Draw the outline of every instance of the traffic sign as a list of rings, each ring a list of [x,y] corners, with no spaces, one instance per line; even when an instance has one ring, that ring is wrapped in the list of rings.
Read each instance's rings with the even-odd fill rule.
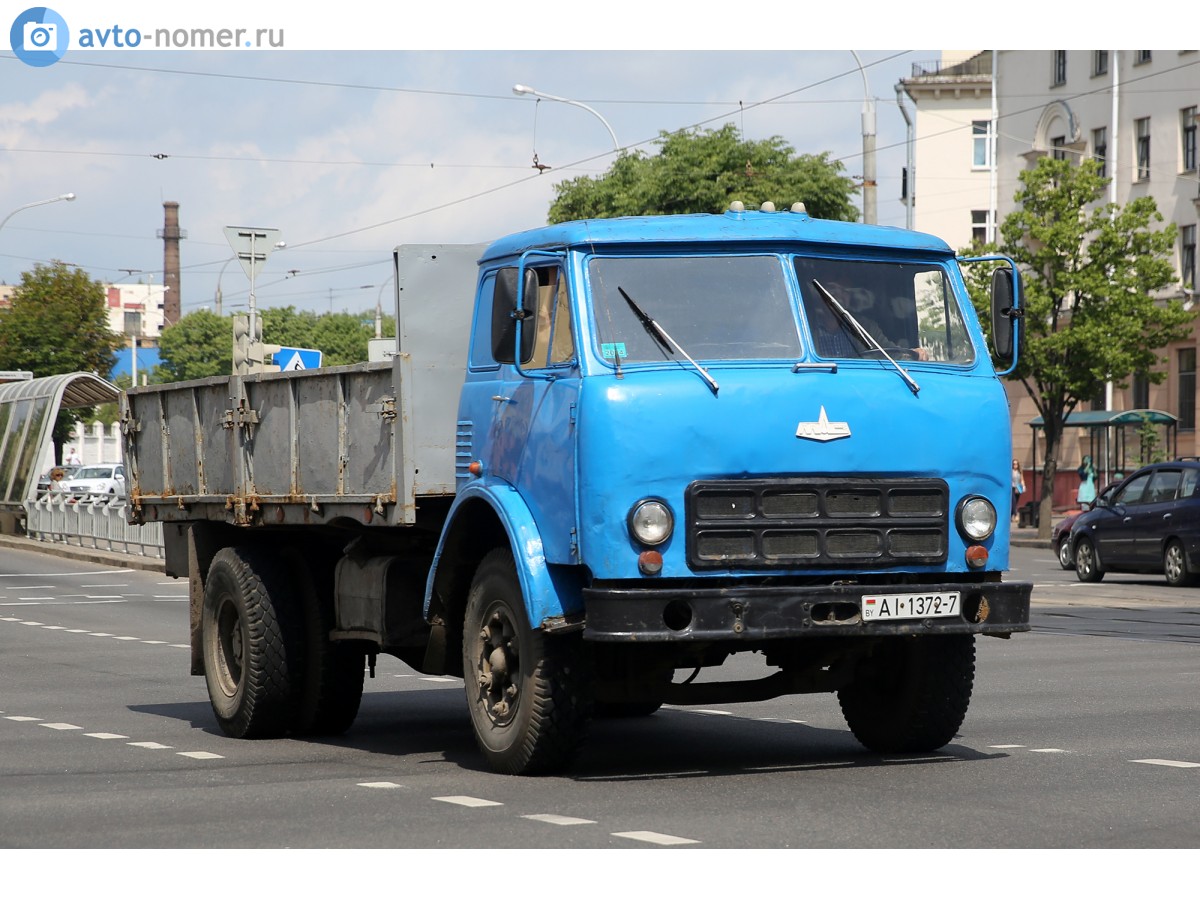
[[[227,226],[224,231],[230,245],[252,284],[257,274],[261,270],[279,235],[279,229],[271,228],[254,228]]]
[[[279,366],[281,371],[293,371],[320,368],[322,361],[322,354],[320,350],[301,348],[281,347],[274,357],[275,364]]]

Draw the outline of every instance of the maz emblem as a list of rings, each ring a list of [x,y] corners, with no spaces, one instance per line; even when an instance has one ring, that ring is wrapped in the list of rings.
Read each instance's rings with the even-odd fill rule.
[[[818,422],[800,422],[795,435],[799,438],[824,442],[849,437],[851,433],[848,422],[829,422],[825,408],[821,406]]]

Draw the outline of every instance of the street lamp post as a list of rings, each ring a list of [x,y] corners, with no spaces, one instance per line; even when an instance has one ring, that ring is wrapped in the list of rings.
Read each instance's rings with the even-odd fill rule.
[[[612,140],[615,151],[619,152],[621,148],[614,131],[607,121],[598,111],[587,105],[577,101],[562,97],[544,93],[522,84],[515,84],[512,89],[513,93],[519,96],[527,95],[575,106],[585,110],[600,120],[607,130]]]
[[[8,220],[21,211],[38,206],[61,201],[71,201],[75,200],[76,196],[73,192],[69,192],[54,197],[26,204],[15,209],[11,212],[2,220],[0,220],[0,230],[8,221]]]
[[[862,114],[863,176],[863,222],[869,224],[877,224],[876,208],[876,141],[874,101],[870,94],[866,72],[856,52],[851,50],[862,75],[864,87],[864,102]]]

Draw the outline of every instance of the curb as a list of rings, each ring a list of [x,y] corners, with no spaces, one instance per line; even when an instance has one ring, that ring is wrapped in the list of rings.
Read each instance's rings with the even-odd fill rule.
[[[76,546],[63,543],[39,541],[26,537],[11,535],[0,535],[0,547],[42,553],[85,562],[89,562],[129,569],[165,573],[165,560],[97,549]]]

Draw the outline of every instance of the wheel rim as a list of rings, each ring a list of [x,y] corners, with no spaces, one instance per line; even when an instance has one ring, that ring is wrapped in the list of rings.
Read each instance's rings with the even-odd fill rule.
[[[518,631],[508,608],[503,605],[492,606],[483,618],[483,625],[478,636],[477,672],[479,689],[478,696],[479,704],[493,723],[500,726],[509,724],[515,716],[520,697],[520,653]]]
[[[1167,549],[1165,557],[1165,562],[1164,566],[1167,579],[1172,582],[1176,582],[1182,579],[1184,572],[1184,567],[1182,551],[1178,544],[1171,544]]]
[[[225,597],[220,604],[216,617],[217,644],[216,649],[217,662],[216,681],[225,695],[231,697],[235,695],[241,683],[244,670],[245,636],[243,631],[241,617],[235,605]]]
[[[1077,560],[1077,566],[1083,576],[1088,576],[1092,574],[1093,564],[1092,549],[1090,544],[1086,541],[1081,543],[1078,549]]]
[[[1070,546],[1068,541],[1064,540],[1059,544],[1059,557],[1060,565],[1065,568],[1069,566],[1071,562],[1070,551]]]

